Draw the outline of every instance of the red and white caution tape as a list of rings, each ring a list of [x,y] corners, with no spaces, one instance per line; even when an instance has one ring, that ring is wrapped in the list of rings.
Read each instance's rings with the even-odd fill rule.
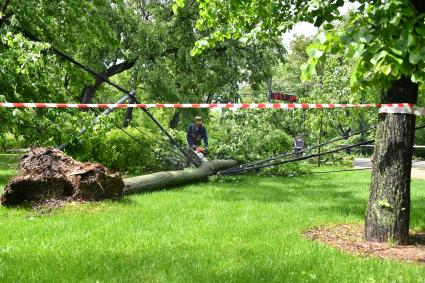
[[[379,109],[379,113],[391,113],[408,114],[412,114],[420,116],[425,116],[425,108],[418,107],[412,106],[414,107],[404,107],[400,108],[394,107],[389,107],[385,105],[384,105]]]
[[[176,103],[172,104],[168,103],[160,104],[159,103],[153,104],[80,104],[58,103],[16,103],[0,102],[0,107],[13,108],[191,108],[214,109],[297,109],[323,109],[346,108],[376,108],[380,109],[380,113],[402,113],[420,115],[425,115],[425,109],[417,107],[413,104],[407,103],[385,104],[314,104],[300,103],[296,104],[278,103],[238,103],[216,104],[202,104],[186,103],[182,104]]]

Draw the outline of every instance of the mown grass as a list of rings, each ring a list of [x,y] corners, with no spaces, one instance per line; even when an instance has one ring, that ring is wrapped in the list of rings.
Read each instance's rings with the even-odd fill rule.
[[[210,282],[214,281],[237,282],[275,281],[364,282],[423,282],[425,275],[425,266],[399,262],[352,256],[323,245],[304,239],[301,233],[310,227],[333,223],[361,223],[364,217],[370,173],[366,171],[311,175],[293,178],[244,177],[238,182],[218,182],[193,185],[174,190],[126,197],[120,201],[68,205],[50,214],[42,214],[23,208],[0,208],[0,282],[37,282],[41,281],[98,282]],[[413,181],[412,196],[412,227],[425,230],[425,181]]]
[[[9,180],[9,178],[15,174],[18,166],[17,163],[19,159],[19,155],[11,154],[0,154],[0,193],[2,190],[2,188],[5,183]]]

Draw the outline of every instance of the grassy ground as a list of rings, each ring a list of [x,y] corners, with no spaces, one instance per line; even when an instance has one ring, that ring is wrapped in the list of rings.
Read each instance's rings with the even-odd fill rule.
[[[311,175],[294,178],[245,177],[238,182],[210,183],[189,186],[171,191],[125,197],[122,201],[87,204],[71,204],[51,214],[42,214],[23,209],[0,208],[0,281],[11,282],[33,281],[110,282],[160,281],[185,282],[224,281],[229,282],[268,281],[385,282],[423,282],[425,275],[425,266],[378,259],[355,257],[305,239],[300,235],[304,230],[317,225],[335,223],[361,223],[364,217],[370,173],[366,171]],[[425,229],[425,181],[413,181],[412,196],[412,226],[418,229]],[[3,161],[0,182],[4,184],[11,172]]]
[[[19,159],[19,155],[9,154],[0,154],[0,192],[3,188],[3,186],[12,175],[16,172],[17,168],[17,163]]]

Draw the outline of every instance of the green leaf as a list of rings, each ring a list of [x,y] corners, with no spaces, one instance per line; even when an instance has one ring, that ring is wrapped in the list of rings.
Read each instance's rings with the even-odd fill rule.
[[[388,54],[388,56],[394,59],[397,63],[401,65],[402,63],[403,65],[403,59],[400,58],[395,56],[392,54]]]
[[[425,47],[421,47],[423,48],[417,48],[411,51],[410,52],[409,61],[410,63],[415,65],[419,63],[420,61],[424,61],[425,59]]]
[[[300,68],[301,72],[301,81],[305,82],[305,81],[309,80],[309,77],[310,79],[307,69],[308,71],[308,65],[307,63],[303,63]]]
[[[401,56],[403,55],[403,51],[394,47],[392,47],[390,48],[392,52],[396,55]]]
[[[391,65],[382,65],[380,68],[381,72],[386,75],[389,75],[391,72]]]
[[[316,36],[315,41],[321,44],[322,45],[324,45],[327,39],[326,36],[325,32],[321,32]]]
[[[398,26],[400,22],[402,16],[400,12],[396,13],[396,16],[393,17],[389,22],[390,24],[394,26]]]
[[[323,26],[324,29],[327,30],[332,30],[334,28],[333,24],[329,23],[325,23]]]
[[[178,5],[174,4],[172,6],[172,10],[174,15],[178,15],[178,9],[179,9]]]
[[[356,72],[352,72],[354,73],[351,76],[350,81],[350,85],[352,88],[356,88],[360,85],[358,75]]]
[[[301,80],[304,82],[309,80],[316,72],[316,67],[314,62],[308,62],[310,63],[305,63],[301,65],[300,70],[301,68]]]
[[[363,43],[368,43],[372,41],[373,39],[373,35],[369,33],[362,33],[359,37],[359,41]]]
[[[379,61],[388,55],[388,52],[384,50],[381,50],[381,51],[375,54],[370,61],[374,66],[377,65],[378,61]]]
[[[413,34],[409,34],[408,37],[407,46],[410,47],[416,45],[416,38]]]
[[[412,82],[417,83],[425,83],[425,73],[423,71],[419,71],[415,73],[414,73],[411,77]]]
[[[175,3],[179,8],[181,8],[185,7],[185,0],[176,0]]]
[[[324,51],[317,49],[313,48],[311,49],[307,49],[307,54],[311,57],[317,59],[321,57],[324,53]]]

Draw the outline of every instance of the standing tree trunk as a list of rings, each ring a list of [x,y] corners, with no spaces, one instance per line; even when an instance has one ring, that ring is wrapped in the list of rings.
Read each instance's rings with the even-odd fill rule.
[[[272,79],[271,77],[268,81],[268,91],[267,100],[270,104],[272,101]]]
[[[180,120],[180,113],[179,109],[176,109],[172,118],[169,123],[169,127],[173,129],[176,129]]]
[[[321,110],[320,122],[320,126],[319,135],[318,144],[320,145],[322,141],[323,129],[323,110]],[[320,167],[321,165],[321,158],[320,154],[321,152],[321,148],[319,145],[318,149],[318,153],[319,155],[317,161],[317,166]]]
[[[411,167],[415,127],[415,116],[410,114],[379,114],[379,120],[376,132],[376,136],[375,149],[372,162],[372,180],[366,216],[365,229],[365,236],[368,241],[384,242],[393,241],[399,244],[406,244],[408,240],[409,228],[410,202],[410,183]],[[392,103],[403,102],[416,104],[418,95],[418,85],[411,82],[410,78],[404,77],[394,82],[391,88],[385,94],[383,92],[382,103]]]

